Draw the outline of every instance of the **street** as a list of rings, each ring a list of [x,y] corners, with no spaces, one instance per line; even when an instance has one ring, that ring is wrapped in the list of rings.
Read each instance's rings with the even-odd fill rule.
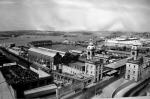
[[[109,79],[104,81],[100,82],[94,86],[91,87],[84,92],[83,91],[83,95],[79,98],[82,99],[89,99],[93,97],[95,94],[96,96],[97,90],[98,90],[102,89],[113,82],[119,79],[121,77],[115,78],[117,77],[113,77]]]
[[[67,98],[68,99],[89,99],[93,97],[95,95],[97,94],[95,93],[99,93],[100,94],[102,89],[104,88],[115,81],[121,78],[122,76],[118,77],[111,77],[110,79],[102,81],[90,87],[85,89],[80,92],[73,95]]]

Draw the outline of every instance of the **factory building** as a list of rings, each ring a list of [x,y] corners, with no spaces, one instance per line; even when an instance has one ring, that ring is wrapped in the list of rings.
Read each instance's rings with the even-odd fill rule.
[[[44,66],[46,66],[50,68],[55,70],[56,68],[57,67],[53,65],[53,58],[56,54],[58,51],[63,57],[65,53],[65,52],[54,50],[40,47],[36,47],[36,49],[34,46],[32,49],[31,47],[28,51],[29,60],[33,62],[39,63],[40,64]]]
[[[139,39],[135,38],[128,38],[118,37],[120,38],[116,38],[105,40],[105,46],[111,46],[124,47],[124,46],[128,47],[132,47],[133,45],[140,46],[140,47],[143,46],[144,42]]]
[[[50,40],[42,40],[40,41],[33,41],[28,43],[28,46],[32,47],[36,47],[47,46],[51,46],[52,45],[52,41]]]

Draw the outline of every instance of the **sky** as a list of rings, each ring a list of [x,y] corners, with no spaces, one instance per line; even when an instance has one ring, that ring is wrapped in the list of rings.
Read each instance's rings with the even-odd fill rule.
[[[126,31],[149,32],[150,30],[150,0],[0,0],[0,31],[11,30],[53,30],[74,31],[78,30],[99,31]]]

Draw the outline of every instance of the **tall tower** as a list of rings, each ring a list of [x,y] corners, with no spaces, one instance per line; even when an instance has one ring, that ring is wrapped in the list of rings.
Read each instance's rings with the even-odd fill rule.
[[[89,60],[93,59],[93,58],[95,55],[95,45],[94,45],[92,40],[91,39],[87,48],[87,59]]]
[[[137,46],[133,45],[131,49],[131,58],[132,56],[134,60],[136,60],[138,56],[138,50]]]
[[[126,69],[125,78],[129,80],[131,80],[138,81],[141,77],[141,73],[142,61],[142,57],[139,61],[138,56],[138,51],[137,46],[132,46],[131,51],[131,58],[132,56],[133,60],[128,60],[128,62],[126,64]]]

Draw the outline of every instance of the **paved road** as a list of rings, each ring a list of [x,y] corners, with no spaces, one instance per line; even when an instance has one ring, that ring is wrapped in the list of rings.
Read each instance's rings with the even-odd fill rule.
[[[131,84],[135,82],[132,80],[133,81],[129,81],[117,88],[114,92],[112,96],[114,98],[115,95],[121,90],[125,88]]]
[[[125,93],[124,97],[127,97],[138,96],[141,90],[147,85],[148,85],[149,81],[150,83],[150,78],[148,78],[138,83],[138,85],[129,90],[127,93]]]
[[[81,99],[88,99],[92,98],[95,94],[97,90],[100,90],[104,88],[113,82],[121,78],[122,77],[115,78],[117,77],[113,77],[109,79],[101,82],[97,84],[94,86],[93,86],[82,92],[82,95],[78,98]]]

